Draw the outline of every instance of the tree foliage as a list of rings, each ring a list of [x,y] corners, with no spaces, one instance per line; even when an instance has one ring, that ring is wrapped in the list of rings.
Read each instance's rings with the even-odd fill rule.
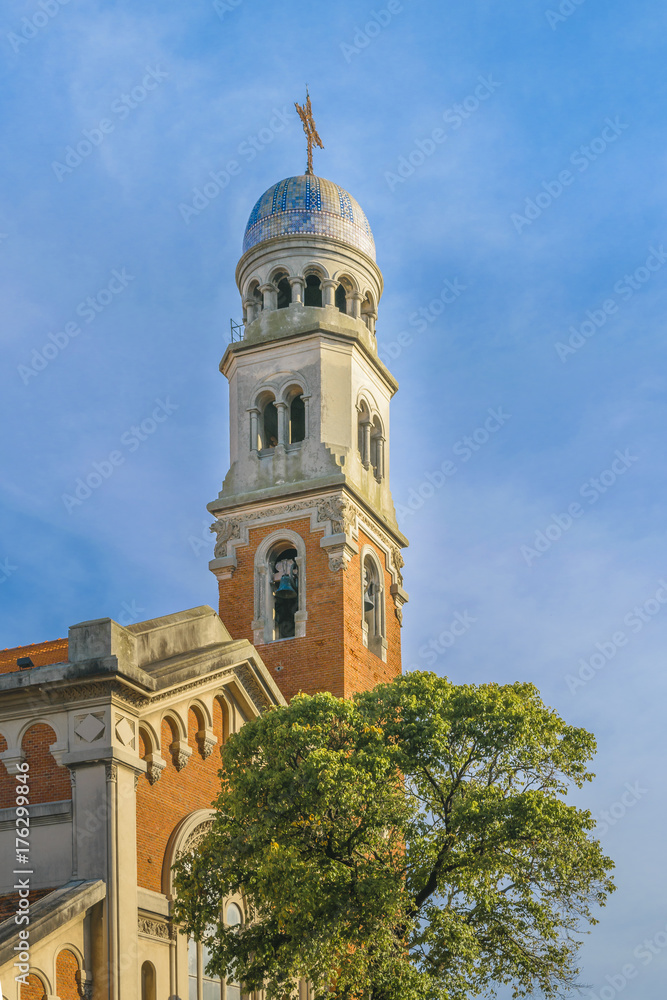
[[[568,725],[543,703],[533,685],[455,685],[433,674],[414,672],[345,701],[326,694],[303,696],[244,725],[222,748],[222,786],[212,830],[194,855],[182,857],[176,865],[176,916],[186,930],[201,940],[219,919],[222,898],[237,892],[243,895],[250,919],[240,928],[219,927],[210,942],[213,968],[279,1000],[290,998],[295,978],[309,978],[317,998],[332,1000],[461,1000],[509,984],[518,998],[536,991],[555,998],[576,984],[579,937],[613,888],[608,872],[613,866],[591,834],[595,824],[589,812],[565,803],[566,792],[593,778],[586,766],[596,750],[593,735]]]

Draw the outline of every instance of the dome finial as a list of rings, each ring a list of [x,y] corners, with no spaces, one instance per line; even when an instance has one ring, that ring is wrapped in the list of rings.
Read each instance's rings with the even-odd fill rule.
[[[307,139],[307,163],[306,174],[313,174],[313,165],[312,154],[313,144],[323,149],[324,147],[316,128],[312,114],[312,107],[307,86],[307,99],[304,107],[295,102],[295,107],[302,122],[304,131]]]

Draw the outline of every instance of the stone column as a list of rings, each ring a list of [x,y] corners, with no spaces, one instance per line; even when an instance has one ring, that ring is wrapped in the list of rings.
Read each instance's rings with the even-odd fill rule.
[[[292,289],[292,299],[291,306],[303,306],[303,296],[305,285],[305,279],[301,276],[293,276],[288,279]]]
[[[361,292],[353,291],[347,295],[347,309],[349,314],[358,319],[361,317],[361,304],[363,297]]]
[[[289,442],[289,413],[287,404],[282,401],[276,401],[275,405],[278,413],[278,447],[285,447]]]
[[[271,283],[267,283],[260,286],[260,291],[263,295],[264,299],[264,309],[269,311],[277,309],[277,290]]]
[[[323,306],[335,306],[335,291],[339,282],[332,279],[323,279],[321,282],[323,297]]]

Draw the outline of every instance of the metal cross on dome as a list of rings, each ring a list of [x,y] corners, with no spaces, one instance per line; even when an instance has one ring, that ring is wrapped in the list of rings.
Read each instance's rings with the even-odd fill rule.
[[[300,117],[307,140],[307,155],[308,159],[306,173],[313,174],[313,161],[312,156],[313,144],[322,149],[324,148],[316,128],[313,117],[310,97],[307,88],[307,98],[305,106],[300,105],[295,101],[295,107]]]

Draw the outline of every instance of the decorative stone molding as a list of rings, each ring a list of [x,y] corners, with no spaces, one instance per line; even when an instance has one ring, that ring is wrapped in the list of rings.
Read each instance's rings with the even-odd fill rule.
[[[117,782],[117,764],[105,764],[105,776],[107,782]]]
[[[237,676],[256,707],[261,713],[269,708],[271,704],[266,692],[258,682],[253,672],[247,664],[243,664],[237,670]]]
[[[23,764],[26,759],[26,754],[22,747],[10,747],[0,754],[0,759],[5,766],[10,775],[16,773],[17,764]]]
[[[332,534],[351,534],[356,526],[356,511],[351,502],[342,497],[330,497],[318,503],[317,522],[330,520]]]
[[[187,839],[180,853],[187,854],[196,850],[204,840],[213,827],[214,821],[211,819],[203,822],[193,831]]]
[[[210,527],[210,531],[216,534],[216,540],[214,548],[214,554],[215,558],[223,558],[228,555],[227,546],[228,541],[233,538],[240,538],[241,521],[230,518],[225,520],[216,520]]]
[[[74,723],[74,734],[80,742],[91,743],[98,742],[104,736],[106,727],[104,720],[104,713],[100,712],[94,713],[86,713],[75,716]]]
[[[138,934],[154,938],[164,941],[171,941],[175,939],[175,932],[171,923],[151,917],[146,917],[140,914],[138,917]]]
[[[150,754],[145,757],[147,768],[146,775],[150,784],[153,785],[158,781],[163,769],[166,767],[166,762],[159,756],[155,754]]]
[[[77,985],[77,990],[81,999],[82,1000],[92,1000],[93,996],[93,980],[91,974],[83,970],[75,972],[75,978]]]
[[[169,750],[172,755],[176,770],[180,772],[187,764],[193,752],[186,742],[182,740],[177,740],[170,745]]]
[[[207,729],[203,729],[196,734],[196,738],[200,753],[203,759],[207,759],[211,754],[218,741],[212,730]]]
[[[135,734],[136,726],[134,721],[123,715],[116,713],[115,718],[115,732],[117,740],[124,746],[128,746],[135,749]]]

